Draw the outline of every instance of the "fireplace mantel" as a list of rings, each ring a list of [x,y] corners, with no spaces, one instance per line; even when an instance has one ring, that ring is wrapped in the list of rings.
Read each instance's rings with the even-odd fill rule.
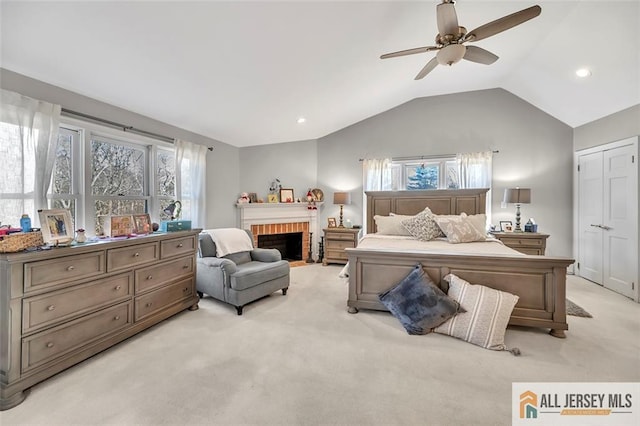
[[[312,241],[314,257],[317,257],[317,248],[320,237],[320,228],[318,224],[318,210],[323,203],[316,203],[316,209],[308,209],[308,204],[306,203],[240,203],[236,204],[238,213],[237,220],[238,227],[242,229],[251,229],[251,225],[281,224],[288,223],[305,222],[309,222],[309,232],[313,232],[313,241]]]

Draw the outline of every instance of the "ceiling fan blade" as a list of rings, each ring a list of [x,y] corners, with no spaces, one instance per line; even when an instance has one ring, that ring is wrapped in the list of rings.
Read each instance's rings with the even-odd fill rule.
[[[415,48],[384,54],[379,57],[382,59],[384,59],[415,54],[429,52],[427,51],[438,50],[439,48],[435,46],[427,46],[423,47]]]
[[[469,31],[465,37],[465,41],[471,41],[475,42],[494,35],[509,29],[536,17],[541,14],[541,7],[537,5],[533,6],[503,17],[481,26],[471,31]]]
[[[419,80],[423,78],[434,69],[438,64],[437,58],[434,58],[430,60],[416,76],[414,79]]]
[[[459,28],[457,16],[454,5],[453,3],[442,3],[437,5],[437,24],[440,37],[449,34],[456,36],[459,32]]]
[[[467,46],[465,54],[463,57],[463,59],[474,62],[488,65],[494,63],[499,58],[496,55],[482,48],[475,46]]]

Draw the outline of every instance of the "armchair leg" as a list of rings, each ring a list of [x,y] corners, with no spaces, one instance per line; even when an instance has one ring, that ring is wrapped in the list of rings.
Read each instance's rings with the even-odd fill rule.
[[[236,306],[237,314],[238,316],[242,315],[243,311],[243,306]]]
[[[287,294],[287,292],[288,288],[283,288],[282,291],[283,296]]]
[[[197,290],[197,294],[200,299],[202,299],[204,295],[202,292],[198,291]]]

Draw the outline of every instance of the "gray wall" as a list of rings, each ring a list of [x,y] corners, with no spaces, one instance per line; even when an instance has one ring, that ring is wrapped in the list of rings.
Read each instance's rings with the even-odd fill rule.
[[[279,179],[283,188],[294,188],[294,196],[306,202],[306,194],[309,189],[317,187],[317,141],[313,140],[240,148],[240,158],[241,170],[239,187],[241,192],[256,192],[259,198],[266,200],[270,184],[275,178]]]
[[[550,233],[547,255],[572,256],[572,189],[573,133],[570,127],[503,89],[488,90],[416,99],[322,138],[318,139],[318,185],[328,196],[336,190],[349,190],[352,194],[352,204],[345,207],[345,217],[351,218],[354,223],[361,223],[363,205],[362,192],[362,175],[360,158],[380,158],[388,156],[404,156],[450,154],[491,150],[499,150],[493,161],[492,223],[515,219],[515,207],[510,205],[505,209],[499,207],[505,187],[519,186],[532,188],[532,204],[522,206],[522,216],[525,222],[530,217],[535,218],[541,232]],[[338,208],[327,202],[320,211],[324,224],[328,216],[337,216]]]
[[[207,153],[207,209],[206,228],[231,227],[236,225],[236,210],[234,204],[239,188],[238,184],[239,176],[239,152],[237,148],[216,140],[119,108],[67,90],[42,82],[8,70],[0,68],[0,86],[4,89],[14,91],[33,98],[61,105],[64,108],[135,127],[135,128],[212,147],[213,151]]]
[[[574,150],[578,151],[600,145],[624,139],[634,136],[640,135],[640,104],[610,115],[578,127],[574,129]]]

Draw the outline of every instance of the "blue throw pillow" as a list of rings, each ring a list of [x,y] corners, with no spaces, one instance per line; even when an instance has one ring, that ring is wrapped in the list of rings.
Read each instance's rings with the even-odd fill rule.
[[[400,322],[409,334],[426,334],[460,312],[465,312],[458,302],[446,295],[424,272],[421,266],[417,265],[407,276],[391,289],[379,294],[379,299]]]

